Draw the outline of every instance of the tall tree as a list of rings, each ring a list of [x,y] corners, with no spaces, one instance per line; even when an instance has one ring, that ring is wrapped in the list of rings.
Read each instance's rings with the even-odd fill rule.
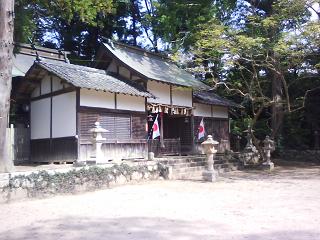
[[[64,1],[58,0],[51,1],[43,0],[16,0],[17,17],[15,23],[16,28],[15,35],[15,42],[28,42],[31,40],[41,45],[50,47],[63,48],[71,52],[71,59],[80,60],[79,63],[86,63],[93,58],[97,49],[102,36],[111,38],[115,31],[120,35],[124,34],[125,26],[125,22],[122,18],[127,15],[127,0],[68,0]]]
[[[312,75],[317,73],[316,63],[311,64],[311,58],[319,49],[319,37],[314,31],[319,27],[319,23],[315,23],[310,20],[307,1],[296,0],[254,1],[244,4],[242,0],[233,15],[239,21],[222,22],[216,18],[201,26],[193,52],[199,72],[206,78],[214,79],[213,86],[219,86],[223,85],[232,91],[242,96],[243,101],[251,110],[251,115],[253,119],[252,125],[264,114],[271,112],[272,116],[272,136],[277,136],[283,120],[284,113],[291,112],[303,106],[303,95],[292,97],[291,81],[302,81],[302,75]],[[295,72],[298,76],[293,76]]]
[[[13,170],[13,164],[9,156],[9,150],[6,131],[8,120],[8,116],[10,105],[11,82],[12,70],[13,48],[13,41],[14,7],[14,0],[6,0],[4,1],[0,1],[0,67],[0,172],[7,172]]]

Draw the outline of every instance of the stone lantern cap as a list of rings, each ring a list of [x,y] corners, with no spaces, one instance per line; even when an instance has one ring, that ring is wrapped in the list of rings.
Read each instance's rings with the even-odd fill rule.
[[[267,135],[264,141],[263,140],[264,145],[264,148],[269,150],[273,150],[275,149],[275,145],[273,140]]]
[[[211,154],[209,153],[215,153],[216,151],[214,147],[214,145],[218,145],[220,143],[217,141],[213,140],[213,139],[212,135],[208,135],[207,140],[205,140],[205,141],[201,143],[201,145],[204,151],[204,153],[209,154],[207,153]]]
[[[95,127],[90,129],[89,132],[94,133],[102,133],[109,132],[109,131],[101,127],[99,122],[95,122]]]

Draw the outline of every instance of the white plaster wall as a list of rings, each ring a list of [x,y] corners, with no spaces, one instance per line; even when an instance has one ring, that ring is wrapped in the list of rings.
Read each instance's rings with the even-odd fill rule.
[[[194,116],[210,117],[212,116],[211,113],[211,105],[196,103],[194,103]]]
[[[141,79],[140,77],[136,76],[133,75],[132,78],[132,80],[136,80]]]
[[[228,118],[228,107],[210,105],[206,104],[196,103],[193,104],[194,110],[194,116],[210,117],[221,118]]]
[[[36,87],[31,94],[31,96],[32,98],[40,96],[40,85]]]
[[[127,69],[123,67],[121,67],[120,66],[119,71],[120,76],[121,76],[127,79],[130,79],[130,71]]]
[[[53,97],[52,102],[52,137],[55,138],[62,137],[75,136],[76,134],[76,92],[69,92],[71,93],[67,93],[59,95]]]
[[[217,106],[212,106],[212,111],[213,115],[211,116],[218,118],[228,118],[228,109],[227,107]]]
[[[51,76],[47,75],[41,80],[41,95],[47,94],[51,92],[51,82],[50,77]]]
[[[192,107],[192,90],[189,88],[177,87],[173,87],[172,90],[172,101],[173,105],[177,105],[181,106]]]
[[[116,73],[117,71],[117,66],[114,61],[114,59],[110,64],[107,69],[108,72],[112,72]]]
[[[63,89],[63,84],[61,84],[61,79],[57,77],[54,76],[53,79],[52,83],[53,91],[53,92],[56,91]]]
[[[115,107],[115,97],[114,93],[105,92],[101,91],[91,90],[85,89],[81,89],[80,92],[80,106],[96,107],[114,109]]]
[[[148,102],[153,103],[159,103],[166,104],[170,104],[170,87],[169,85],[153,81],[148,81],[147,84],[147,90],[151,92],[155,97],[157,97],[156,99],[150,98],[149,97]]]
[[[30,115],[31,119],[31,139],[38,139],[49,138],[50,136],[50,98],[46,98],[41,100],[33,101],[31,103],[31,111]]]
[[[141,97],[126,95],[121,94],[117,94],[117,109],[125,110],[138,111],[145,111],[145,98]]]

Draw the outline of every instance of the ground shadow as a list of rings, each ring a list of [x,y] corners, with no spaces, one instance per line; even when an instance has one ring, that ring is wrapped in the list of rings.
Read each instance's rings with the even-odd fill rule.
[[[136,239],[142,240],[147,239],[157,240],[172,239],[199,240],[228,239],[265,240],[269,239],[282,240],[316,240],[320,236],[320,232],[307,231],[288,231],[264,233],[251,235],[242,234],[233,234],[230,228],[223,226],[218,223],[202,221],[198,222],[195,221],[191,222],[171,219],[161,218],[130,217],[126,218],[81,218],[70,217],[67,218],[52,220],[44,222],[34,222],[27,226],[12,229],[4,232],[0,232],[0,239],[13,240],[54,240],[58,239],[69,240],[82,240],[86,239],[103,240],[108,239],[113,240]]]
[[[226,182],[231,181],[239,181],[243,180],[247,181],[250,180],[257,181],[262,180],[268,182],[268,181],[281,180],[320,180],[320,164],[311,162],[295,162],[291,161],[275,160],[275,168],[273,171],[263,170],[257,168],[253,169],[249,168],[242,169],[235,171],[227,172],[219,174],[217,181],[222,181]],[[208,183],[204,181],[200,177],[196,179],[185,179],[185,181],[188,181],[202,183]]]
[[[219,174],[219,177],[217,181],[224,181],[226,182],[231,181],[252,180],[257,181],[262,180],[266,181],[283,180],[308,180],[315,179],[320,180],[320,164],[312,162],[295,162],[291,161],[275,160],[275,167],[274,171],[262,170],[259,168],[249,168],[242,169],[235,171],[227,172]],[[196,179],[185,179],[185,180],[194,182],[203,183],[207,183],[200,178]]]

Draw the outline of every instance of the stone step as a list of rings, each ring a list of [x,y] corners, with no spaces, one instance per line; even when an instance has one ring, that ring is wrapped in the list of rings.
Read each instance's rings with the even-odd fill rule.
[[[172,170],[173,174],[187,173],[203,171],[207,168],[204,166],[196,166],[194,167],[189,167],[173,168]],[[235,170],[239,169],[238,168],[238,164],[217,164],[219,165],[215,165],[214,167],[216,171],[223,172]]]
[[[175,159],[156,159],[160,162],[166,164],[171,164],[169,165],[183,163],[202,162],[205,161],[205,158],[183,158],[179,159],[177,158]]]
[[[201,161],[197,162],[185,163],[180,163],[171,165],[173,169],[186,168],[190,167],[205,166],[206,164],[206,162],[204,161],[199,162]]]
[[[203,166],[199,166],[197,167],[189,167],[177,169],[173,169],[172,175],[173,179],[202,179],[202,174],[205,169],[205,167]],[[230,164],[219,164],[215,165],[215,169],[219,174],[227,172],[234,171],[238,169],[238,164],[232,164],[228,163]]]
[[[205,164],[206,163],[206,159],[204,158],[199,158],[195,159],[179,159],[161,160],[157,160],[160,162],[168,165],[173,166],[181,164],[186,164],[201,163]],[[215,159],[215,164],[232,163],[238,163],[238,161],[236,160],[231,160],[227,161],[223,159]]]

